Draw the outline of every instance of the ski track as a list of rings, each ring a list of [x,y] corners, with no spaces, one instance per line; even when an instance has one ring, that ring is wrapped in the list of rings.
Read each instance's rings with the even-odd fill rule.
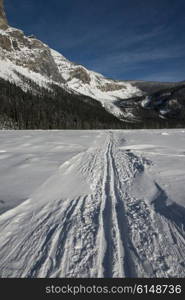
[[[22,204],[0,216],[0,226],[1,230],[0,243],[0,277],[25,277],[29,278],[58,277],[185,277],[185,271],[185,210],[175,203],[170,206],[166,204],[167,196],[156,182],[153,182],[158,192],[151,204],[144,199],[138,199],[132,196],[131,189],[135,178],[142,175],[145,171],[145,165],[150,163],[136,152],[126,151],[121,150],[119,136],[115,132],[107,131],[99,134],[99,139],[85,152],[79,154],[63,165],[65,171],[61,178],[71,175],[72,179],[75,170],[90,187],[90,192],[86,194],[81,194],[72,198],[64,196],[61,189],[61,195],[50,201],[38,201],[37,206],[32,205],[33,199],[29,199]]]

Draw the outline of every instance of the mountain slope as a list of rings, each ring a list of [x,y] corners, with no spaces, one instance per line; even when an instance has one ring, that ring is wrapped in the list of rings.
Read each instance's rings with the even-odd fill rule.
[[[122,81],[117,81],[105,78],[104,76],[98,73],[91,71],[87,70],[87,69],[80,65],[75,64],[69,61],[59,53],[57,51],[51,50],[51,53],[53,57],[61,75],[65,81],[68,88],[74,92],[89,96],[95,99],[100,101],[105,108],[115,115],[119,116],[120,112],[119,108],[114,104],[117,99],[123,99],[127,98],[131,96],[142,95],[142,94],[138,88],[133,86],[129,83],[126,83]]]
[[[101,104],[97,101],[87,96],[72,94],[56,85],[51,85],[51,90],[42,87],[34,86],[32,82],[27,80],[27,84],[33,86],[35,90],[35,95],[32,91],[24,91],[19,87],[14,84],[1,79],[0,80],[0,89],[1,93],[0,100],[0,129],[47,129],[91,129],[95,128],[99,129],[112,128],[124,128],[123,123],[114,116],[102,108]]]
[[[163,88],[154,93],[144,95],[139,97],[135,97],[124,100],[120,100],[116,103],[123,112],[123,114],[127,114],[127,122],[130,117],[130,122],[134,122],[138,128],[152,128],[175,127],[185,127],[185,84],[175,84],[171,86],[173,87]]]
[[[9,26],[3,8],[3,0],[0,0],[0,77],[7,82],[7,87],[10,87],[9,82],[21,88],[25,93],[32,94],[36,97],[42,94],[46,97],[52,93],[52,97],[58,102],[58,90],[62,94],[77,100],[82,99],[76,105],[79,111],[82,104],[93,103],[96,108],[99,100],[99,108],[106,117],[108,113],[121,120],[122,124],[114,118],[107,118],[114,121],[106,125],[110,128],[115,126],[115,119],[119,128],[134,128],[153,127],[155,128],[167,126],[183,126],[185,125],[184,114],[177,117],[179,109],[185,111],[185,94],[183,88],[180,95],[177,93],[172,95],[171,90],[185,85],[182,83],[169,83],[134,81],[121,81],[109,79],[98,73],[91,71],[80,65],[71,62],[62,55],[34,37],[35,36],[27,36],[20,30]],[[92,118],[96,119],[99,114],[94,111]],[[67,102],[61,106],[67,111]],[[171,96],[164,96],[165,92],[171,93]],[[176,103],[176,105],[172,105],[168,103]],[[57,107],[55,113],[58,115]],[[4,96],[1,91],[0,96]],[[160,106],[155,104],[160,102]],[[6,82],[3,82],[4,87]],[[27,104],[28,108],[31,105]],[[9,118],[9,115],[5,117]]]
[[[19,75],[26,77],[37,83],[38,85],[50,88],[50,84],[54,83],[73,93],[88,96],[101,102],[103,106],[112,113],[118,116],[120,112],[119,108],[114,105],[114,101],[121,98],[121,99],[141,94],[138,88],[134,87],[129,83],[107,79],[102,75],[88,70],[82,66],[72,63],[59,53],[51,49],[33,36],[25,36],[22,31],[11,27],[6,24],[6,26],[0,26],[0,62],[1,66],[0,71],[0,77],[13,82],[25,89],[25,83]],[[4,2],[1,0],[1,15],[5,16],[2,4]]]
[[[15,83],[20,86],[24,85],[20,79],[19,74],[24,75],[41,86],[49,87],[52,82],[76,94],[80,94],[88,96],[100,101],[106,109],[117,115],[120,113],[119,109],[114,105],[114,101],[121,98],[125,98],[137,95],[141,95],[140,91],[135,87],[132,87],[129,83],[125,84],[121,82],[106,79],[100,74],[88,70],[82,66],[70,62],[63,56],[38,40],[33,37],[25,37],[22,31],[9,27],[8,29],[0,31],[0,42],[1,52],[0,50],[1,67],[0,76]]]
[[[185,84],[185,82],[162,82],[152,81],[134,80],[130,80],[126,82],[128,82],[134,86],[135,86],[143,92],[145,93],[149,93],[149,94],[157,92],[170,88],[176,87],[182,84]]]

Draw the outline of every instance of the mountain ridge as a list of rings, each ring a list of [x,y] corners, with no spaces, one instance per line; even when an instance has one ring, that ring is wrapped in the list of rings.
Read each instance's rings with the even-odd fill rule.
[[[139,123],[142,128],[143,119],[148,119],[145,115],[155,116],[154,120],[152,119],[152,123],[168,118],[168,114],[164,114],[164,108],[173,107],[167,104],[171,98],[167,99],[162,96],[163,102],[161,106],[163,110],[162,116],[159,109],[156,112],[156,105],[147,105],[150,99],[155,102],[157,97],[161,99],[160,94],[163,95],[163,91],[185,84],[183,83],[172,83],[150,82],[131,80],[124,81],[109,79],[98,73],[90,70],[81,65],[71,62],[61,54],[33,36],[26,36],[22,30],[9,26],[7,21],[3,6],[3,0],[0,0],[0,78],[17,85],[25,92],[30,92],[35,96],[42,87],[45,96],[52,91],[54,95],[58,93],[54,91],[59,88],[67,93],[69,98],[74,95],[78,100],[80,96],[87,104],[87,98],[95,101],[99,101],[103,110],[111,114],[116,118],[124,122],[126,128],[132,123],[133,127]],[[184,109],[184,105],[180,99],[179,109]],[[129,100],[130,104],[125,106]]]

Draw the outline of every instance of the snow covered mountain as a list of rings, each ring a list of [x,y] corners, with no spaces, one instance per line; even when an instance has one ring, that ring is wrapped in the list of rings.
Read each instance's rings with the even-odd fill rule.
[[[114,101],[118,99],[122,99],[138,95],[141,95],[140,90],[129,83],[107,79],[102,75],[88,70],[84,67],[71,62],[62,55],[56,51],[51,49],[33,36],[25,36],[22,31],[11,27],[6,23],[3,7],[3,1],[1,0],[1,11],[0,40],[0,77],[13,82],[20,86],[25,88],[23,77],[29,78],[30,79],[41,86],[48,87],[52,82],[72,92],[88,96],[100,101],[105,108],[118,116],[121,113],[118,107],[114,105]]]
[[[136,124],[140,125],[141,123],[145,124],[146,128],[182,127],[184,126],[185,116],[185,84],[176,83],[171,85],[171,88],[168,83],[168,85],[158,88],[157,86],[151,87],[152,92],[154,90],[157,92],[147,93],[142,96],[130,98],[122,100],[117,101],[117,105],[122,109],[125,115],[125,110],[131,116],[130,120],[132,121],[135,119]]]
[[[122,81],[118,81],[105,78],[104,76],[98,73],[88,70],[84,67],[80,65],[77,65],[69,61],[59,53],[51,49],[51,54],[54,59],[57,66],[61,75],[64,80],[67,87],[71,90],[78,93],[89,96],[100,101],[105,108],[112,113],[119,116],[121,110],[115,105],[115,101],[119,99],[123,99],[134,96],[138,95],[138,96],[143,94],[138,88],[133,86],[129,83],[126,83]]]
[[[173,98],[168,97],[168,100],[164,99],[163,103],[176,102],[174,115],[174,105],[161,105],[157,111],[155,102],[161,102],[158,98],[160,93],[177,86],[184,86],[184,83],[159,83],[136,81],[121,81],[109,79],[98,73],[88,70],[84,66],[76,64],[66,59],[63,55],[52,49],[34,36],[27,36],[20,30],[9,26],[6,17],[3,7],[3,0],[0,0],[0,79],[13,84],[19,87],[26,93],[28,92],[34,95],[43,94],[45,98],[50,90],[56,97],[56,89],[68,94],[68,99],[72,95],[86,103],[90,102],[96,106],[98,101],[102,111],[107,116],[107,112],[122,121],[122,126],[119,122],[119,128],[123,126],[127,128],[132,125],[134,127],[150,127],[152,122],[152,127],[161,127],[168,126],[168,123],[162,121],[171,119],[171,115],[176,118],[177,114],[177,106],[181,110],[185,110],[185,92],[180,97],[181,102],[179,105],[179,97]],[[108,127],[112,128],[114,120],[112,120]],[[149,97],[151,100],[152,105],[147,105]],[[169,106],[173,114],[168,115],[169,110]],[[185,121],[183,114],[181,123]],[[3,111],[1,115],[8,114]],[[84,104],[79,102],[79,107]],[[3,81],[3,88],[6,86]],[[8,115],[8,119],[13,116]]]

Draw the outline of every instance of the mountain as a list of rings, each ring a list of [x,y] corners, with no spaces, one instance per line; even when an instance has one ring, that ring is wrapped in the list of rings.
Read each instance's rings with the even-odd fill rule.
[[[126,111],[128,116],[127,121],[134,122],[136,128],[165,128],[184,127],[185,123],[185,84],[172,84],[171,87],[167,87],[163,86],[158,89],[155,88],[156,92],[152,92],[142,96],[129,98],[122,100],[118,100],[116,103],[125,115]]]
[[[142,116],[148,115],[148,110],[155,110],[152,105],[147,107],[142,104],[143,99],[153,92],[159,91],[176,86],[176,84],[154,83],[134,81],[121,81],[109,79],[98,73],[88,70],[84,66],[76,64],[68,60],[62,55],[45,44],[32,35],[27,37],[21,30],[9,26],[6,17],[3,6],[3,0],[0,0],[0,72],[1,84],[3,88],[0,93],[1,101],[6,104],[6,111],[1,104],[0,113],[2,119],[9,120],[10,124],[14,123],[16,127],[20,128],[20,120],[14,114],[10,114],[7,103],[11,103],[12,109],[15,101],[16,93],[21,94],[25,100],[23,101],[18,97],[17,99],[19,110],[22,103],[30,109],[29,101],[30,95],[36,99],[32,106],[32,120],[38,97],[43,108],[47,111],[45,98],[50,99],[48,106],[51,107],[56,102],[57,109],[53,108],[55,128],[56,124],[61,128],[111,128],[116,127],[120,128],[143,127],[146,119]],[[125,99],[135,106],[132,111],[123,105],[125,103]],[[21,117],[21,128],[27,128],[27,120],[24,120],[24,113]],[[53,128],[53,122],[48,120],[43,128]],[[37,128],[42,128],[41,124],[37,122],[37,127],[32,122],[32,126]],[[95,114],[89,120],[89,113],[86,111],[91,111]],[[65,121],[63,125],[60,123],[61,113]],[[159,113],[155,121],[162,120]],[[138,107],[133,99],[141,99],[141,101],[137,101]],[[62,103],[59,111],[58,103]],[[66,120],[72,118],[72,123]],[[91,119],[96,121],[89,124]],[[82,118],[86,125],[82,125]],[[69,114],[67,110],[74,112]],[[70,108],[75,104],[75,108]],[[68,123],[73,124],[69,127]],[[142,113],[138,118],[141,110]],[[7,92],[11,89],[11,93]],[[82,117],[82,110],[84,114]],[[102,122],[102,115],[104,121]],[[139,113],[137,108],[139,107]]]
[[[138,88],[143,92],[147,94],[155,93],[156,92],[166,90],[166,89],[178,86],[182,84],[185,84],[185,82],[163,82],[151,81],[133,80],[129,80],[131,81],[126,81],[128,82],[134,86]]]

